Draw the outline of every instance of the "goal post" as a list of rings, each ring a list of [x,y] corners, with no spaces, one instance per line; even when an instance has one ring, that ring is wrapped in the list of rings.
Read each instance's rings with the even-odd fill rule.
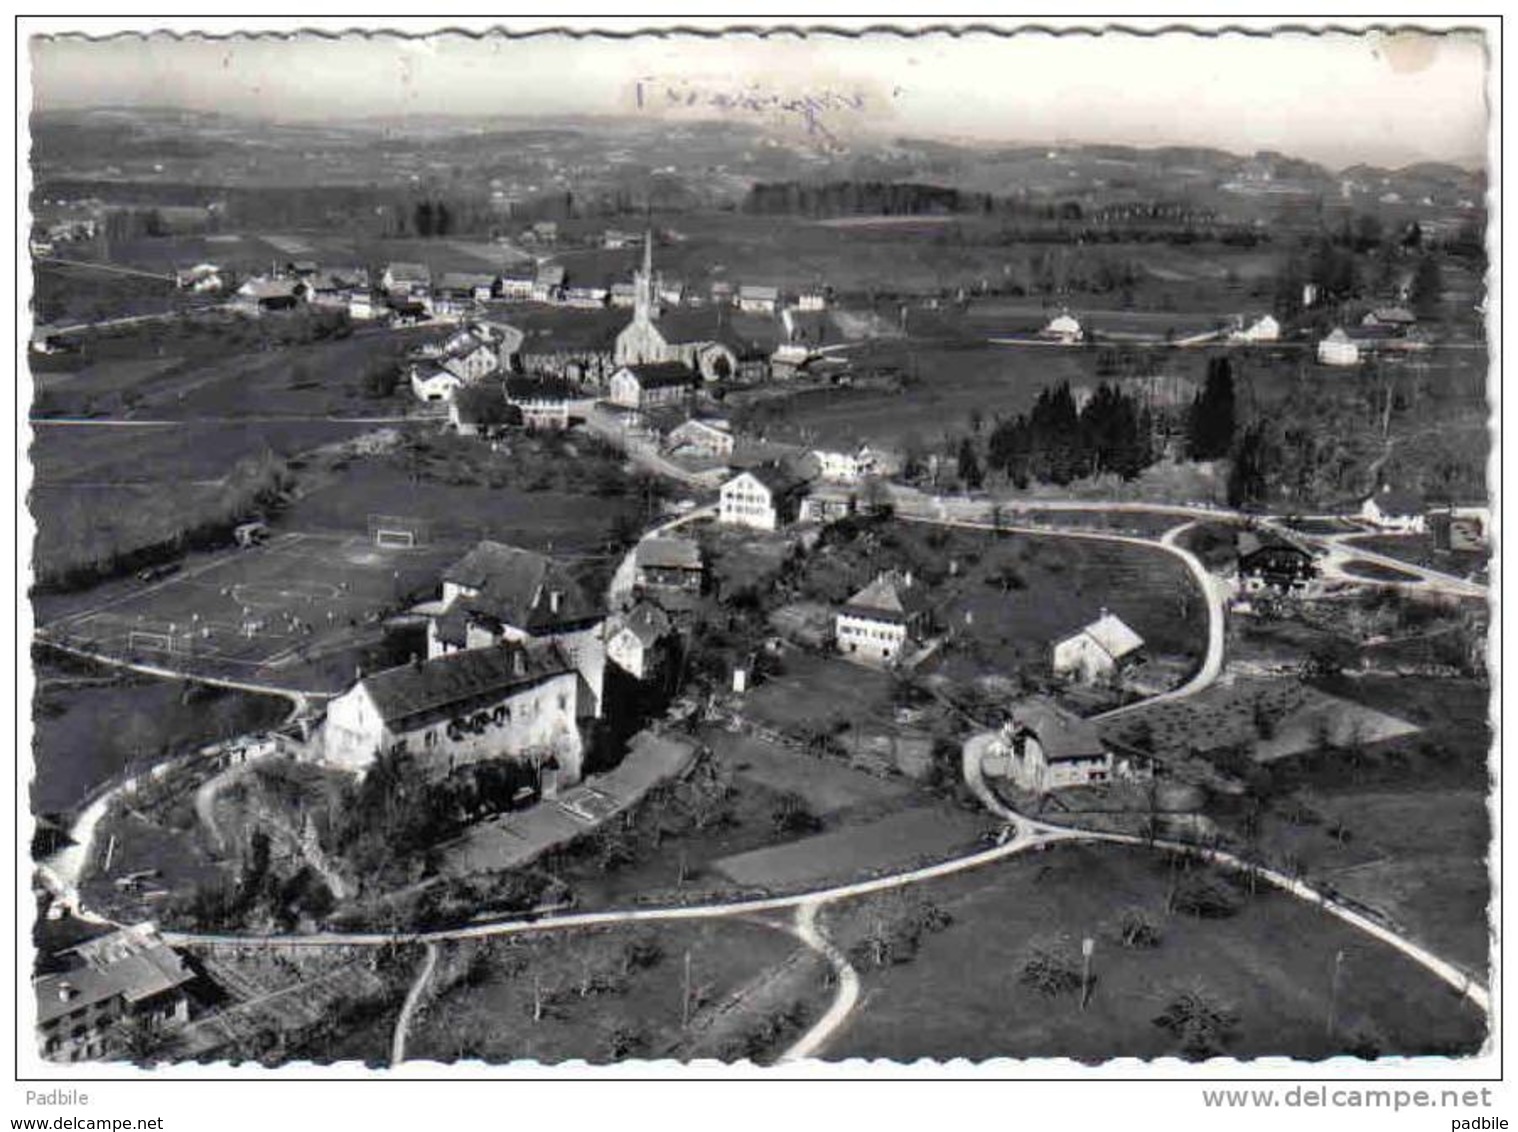
[[[129,651],[136,653],[184,654],[190,650],[190,634],[182,631],[174,631],[131,629],[128,633],[127,643]]]
[[[376,546],[386,548],[413,548],[429,544],[431,533],[431,524],[429,520],[414,516],[370,514],[368,518],[368,532],[370,541]]]

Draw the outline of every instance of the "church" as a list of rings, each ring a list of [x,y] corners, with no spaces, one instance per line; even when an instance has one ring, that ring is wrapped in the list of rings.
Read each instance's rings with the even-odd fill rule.
[[[652,232],[644,242],[643,266],[634,275],[633,319],[617,336],[614,353],[616,366],[679,362],[699,373],[706,382],[733,379],[759,380],[767,376],[769,359],[783,336],[775,318],[749,315],[720,306],[697,309],[662,307],[660,281],[652,268]]]

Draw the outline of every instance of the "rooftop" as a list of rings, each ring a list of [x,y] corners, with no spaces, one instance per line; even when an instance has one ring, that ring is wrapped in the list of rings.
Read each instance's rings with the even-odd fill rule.
[[[1087,635],[1105,652],[1115,660],[1119,660],[1143,647],[1143,639],[1118,617],[1103,609],[1098,619],[1083,627],[1076,635]]]
[[[886,571],[851,597],[844,607],[844,612],[876,620],[904,623],[927,609],[926,596],[922,588],[916,585],[911,575],[895,571]]]
[[[386,723],[395,724],[442,713],[457,705],[504,692],[513,688],[531,685],[575,669],[557,646],[549,643],[511,644],[464,650],[426,661],[412,662],[376,673],[360,681]]]
[[[1015,704],[1011,709],[1011,724],[1015,730],[1028,732],[1037,739],[1043,750],[1045,759],[1050,762],[1103,756],[1105,750],[1096,726],[1091,722],[1074,715],[1045,698],[1035,697]]]
[[[634,551],[637,565],[645,567],[694,570],[702,570],[702,559],[699,545],[693,540],[669,537],[655,537],[642,540]]]
[[[679,361],[625,365],[622,369],[633,374],[642,389],[665,388],[692,384],[696,377],[695,372],[688,366]]]
[[[136,925],[96,938],[70,949],[81,962],[70,970],[46,975],[34,980],[40,1024],[87,1006],[107,1001],[118,996],[133,1004],[189,983],[195,976],[179,955],[160,940],[149,925]]]
[[[529,632],[544,630],[560,625],[594,619],[600,612],[565,568],[542,554],[487,540],[479,543],[465,557],[444,571],[443,580],[478,592],[461,600],[469,611],[485,614],[504,624]],[[556,610],[553,594],[558,594]]]

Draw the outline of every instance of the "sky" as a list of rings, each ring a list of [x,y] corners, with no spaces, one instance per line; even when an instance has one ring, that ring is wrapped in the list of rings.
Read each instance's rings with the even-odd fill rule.
[[[1022,32],[1015,36],[752,36],[617,39],[440,35],[413,41],[392,36],[200,39],[134,36],[104,40],[33,39],[30,46],[36,109],[164,105],[300,120],[407,115],[613,115],[733,117],[828,132],[846,142],[853,132],[991,142],[1196,144],[1245,153],[1267,148],[1341,167],[1360,162],[1395,166],[1428,159],[1480,165],[1486,152],[1486,54],[1479,36],[1335,34],[1096,36]]]

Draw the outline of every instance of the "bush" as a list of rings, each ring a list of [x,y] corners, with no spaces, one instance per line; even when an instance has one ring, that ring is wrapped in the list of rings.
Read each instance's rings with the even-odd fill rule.
[[[1082,980],[1082,964],[1064,940],[1036,942],[1030,945],[1019,978],[1020,983],[1047,997],[1054,997],[1079,990]]]
[[[1175,996],[1152,1021],[1179,1038],[1183,1055],[1190,1059],[1199,1060],[1220,1054],[1233,1037],[1238,1025],[1238,1016],[1215,1001],[1203,990],[1188,990]]]
[[[1160,928],[1148,914],[1140,909],[1131,909],[1123,914],[1119,924],[1119,940],[1125,948],[1141,950],[1158,948],[1163,940]]]
[[[1209,877],[1192,877],[1181,883],[1171,899],[1171,911],[1192,915],[1200,919],[1223,919],[1235,915],[1239,909],[1239,902],[1233,891],[1221,882]]]

